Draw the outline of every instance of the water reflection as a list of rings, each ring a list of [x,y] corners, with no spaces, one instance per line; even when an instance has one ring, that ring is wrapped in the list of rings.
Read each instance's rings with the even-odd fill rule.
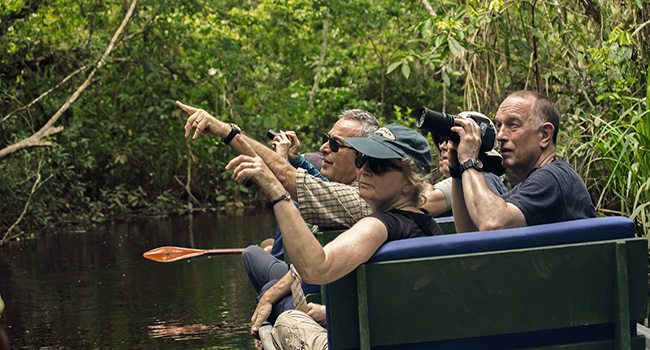
[[[248,324],[254,305],[254,293],[241,266],[239,255],[206,256],[164,264],[143,259],[142,253],[156,247],[168,245],[201,248],[234,248],[256,243],[272,234],[275,221],[270,212],[239,217],[230,217],[207,214],[195,216],[191,224],[188,218],[174,218],[112,224],[87,230],[49,234],[35,241],[17,243],[0,249],[0,292],[6,304],[5,312],[0,319],[0,327],[6,331],[13,349],[28,348],[122,348],[126,349],[169,348],[201,348],[230,349],[253,348],[253,341],[248,333]]]

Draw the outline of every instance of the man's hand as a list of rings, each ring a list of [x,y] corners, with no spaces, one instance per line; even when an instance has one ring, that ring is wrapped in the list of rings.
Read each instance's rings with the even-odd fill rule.
[[[185,125],[185,137],[187,138],[194,129],[195,131],[193,137],[194,140],[203,134],[208,134],[220,137],[226,137],[230,130],[230,126],[214,117],[204,110],[189,106],[177,101],[176,100],[176,105],[183,110],[189,115]]]
[[[293,131],[282,131],[277,134],[273,140],[272,146],[278,154],[284,158],[289,160],[289,162],[294,163],[296,162],[299,156],[300,142],[297,137],[296,133]]]
[[[326,309],[324,305],[313,303],[308,303],[308,315],[315,321],[321,325],[321,326],[326,327]]]
[[[450,160],[453,156],[453,151],[457,151],[456,158],[459,164],[461,164],[473,157],[478,157],[481,144],[481,131],[479,126],[473,119],[461,117],[459,118],[455,118],[455,126],[451,128],[451,132],[456,132],[460,137],[460,141],[458,145],[454,145],[451,141],[450,153],[452,153]],[[453,168],[456,168],[456,164],[452,165],[452,160],[449,165]]]
[[[289,139],[291,143],[291,146],[289,150],[288,157],[289,161],[293,163],[297,160],[300,154],[299,152],[301,144],[299,140],[295,131],[286,131],[286,135]]]
[[[271,313],[273,305],[267,301],[262,297],[258,303],[256,308],[251,318],[251,334],[255,335],[258,333],[259,329],[266,320],[267,320]]]
[[[290,151],[291,146],[291,141],[288,137],[286,133],[280,130],[274,138],[272,142],[272,147],[278,155],[282,156],[284,159],[288,159]]]

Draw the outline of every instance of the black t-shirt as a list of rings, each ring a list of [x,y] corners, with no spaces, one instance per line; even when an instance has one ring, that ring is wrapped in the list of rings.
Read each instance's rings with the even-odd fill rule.
[[[385,212],[375,212],[368,216],[376,218],[382,222],[386,227],[388,232],[387,242],[401,239],[442,234],[442,230],[435,221],[432,216],[423,212],[414,212],[397,209],[392,209]]]
[[[518,207],[522,212],[526,220],[527,226],[595,217],[596,215],[591,199],[584,183],[578,174],[573,170],[569,164],[561,160],[556,160],[546,165],[532,171],[524,181],[517,185],[509,192],[503,195],[502,198]]]

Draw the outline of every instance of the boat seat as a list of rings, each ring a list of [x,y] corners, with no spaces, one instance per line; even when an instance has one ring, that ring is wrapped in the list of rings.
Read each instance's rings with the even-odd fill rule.
[[[336,349],[533,349],[645,349],[644,337],[636,334],[634,323],[645,319],[647,291],[647,240],[634,237],[633,224],[629,219],[621,217],[604,217],[511,229],[415,238],[385,243],[370,260],[342,279],[324,286],[322,291],[327,307],[329,349]]]

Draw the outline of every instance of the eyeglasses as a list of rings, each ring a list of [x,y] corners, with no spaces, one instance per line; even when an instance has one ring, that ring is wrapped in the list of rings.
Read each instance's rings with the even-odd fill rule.
[[[338,152],[340,148],[347,148],[352,149],[352,147],[340,144],[342,142],[338,140],[325,133],[323,135],[323,139],[322,144],[328,143],[329,147],[332,152],[336,153]]]
[[[393,163],[388,159],[380,159],[369,157],[363,153],[357,152],[355,160],[355,166],[360,169],[368,162],[368,168],[373,174],[380,175],[386,172],[390,168],[392,168],[401,171],[403,167],[397,166],[399,165]]]

